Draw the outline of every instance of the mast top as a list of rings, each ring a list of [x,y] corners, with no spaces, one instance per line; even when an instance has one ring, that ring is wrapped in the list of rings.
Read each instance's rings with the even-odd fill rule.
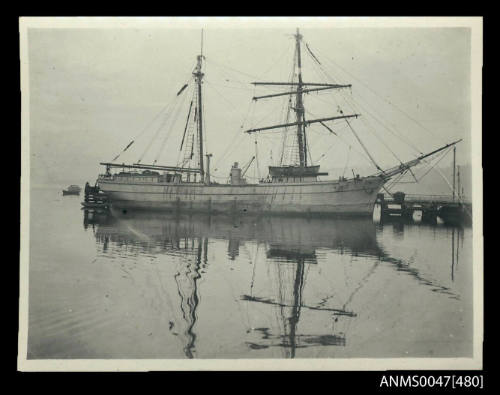
[[[201,71],[202,69],[202,60],[203,56],[202,55],[198,55],[197,58],[197,63],[194,73],[193,71],[193,75],[197,77],[201,80],[201,77],[205,76],[203,75],[205,74]]]
[[[299,33],[299,28],[296,29],[296,34],[294,35],[296,39],[300,41],[301,40],[303,36]]]
[[[202,61],[204,57],[203,54],[203,28],[201,31],[201,42],[200,55],[197,55],[197,64],[194,72],[192,74],[198,78],[198,82],[201,82],[201,79],[204,75],[201,70],[202,70]]]
[[[200,53],[203,58],[203,28],[201,31],[201,48]]]

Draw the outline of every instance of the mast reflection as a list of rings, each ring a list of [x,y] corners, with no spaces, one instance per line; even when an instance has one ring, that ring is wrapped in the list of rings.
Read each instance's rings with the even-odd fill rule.
[[[463,246],[464,232],[463,228],[459,227],[456,228],[452,228],[451,241],[451,258],[452,256],[451,263],[452,261],[451,268],[451,280],[454,281],[455,279],[455,273],[458,266],[459,260],[460,242]]]
[[[178,319],[170,324],[169,331],[183,336],[183,353],[188,358],[196,358],[197,324],[202,297],[199,284],[208,262],[209,239],[224,240],[227,244],[227,260],[235,260],[240,256],[241,250],[249,242],[257,247],[265,246],[265,259],[255,260],[249,294],[240,293],[240,303],[246,306],[267,306],[273,310],[279,322],[277,329],[271,329],[272,325],[248,328],[246,346],[255,350],[273,347],[279,347],[286,358],[295,358],[298,349],[309,347],[346,345],[346,329],[358,314],[348,308],[356,295],[367,282],[381,262],[390,264],[395,270],[406,273],[433,291],[455,296],[450,289],[426,278],[408,262],[389,256],[377,243],[377,235],[383,224],[376,225],[369,219],[310,219],[286,217],[244,217],[188,215],[142,212],[121,213],[112,211],[108,214],[84,213],[84,227],[93,229],[97,242],[102,245],[103,252],[110,248],[138,249],[149,254],[159,255],[176,253],[181,262],[173,277],[177,288],[178,303],[177,308]],[[307,284],[307,275],[311,267],[317,267],[319,256],[335,251],[335,256],[368,257],[374,262],[358,275],[359,279],[347,288],[347,294],[341,299],[334,297],[338,290],[333,289],[319,302],[304,300],[305,289],[315,288],[315,284]],[[262,289],[253,294],[256,265],[264,265],[269,272],[270,288],[265,290],[268,294],[259,294]],[[300,317],[305,314],[319,315],[328,322],[320,331],[307,329],[307,319]],[[337,265],[334,261],[328,261],[326,265]],[[221,300],[221,307],[227,301]]]
[[[185,355],[189,358],[193,358],[195,350],[196,334],[193,330],[197,320],[197,310],[200,300],[198,289],[198,281],[201,277],[200,270],[203,252],[203,246],[207,247],[201,238],[197,238],[196,257],[194,261],[190,260],[176,273],[174,277],[177,284],[178,293],[180,297],[180,308],[182,312],[182,316],[186,324],[186,328],[184,332],[186,339],[186,344],[184,348]]]

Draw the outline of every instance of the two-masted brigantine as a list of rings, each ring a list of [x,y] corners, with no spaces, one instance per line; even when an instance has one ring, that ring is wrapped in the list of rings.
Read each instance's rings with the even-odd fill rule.
[[[247,183],[242,170],[236,163],[231,167],[228,184],[212,183],[210,175],[210,154],[206,155],[204,150],[203,89],[203,50],[197,58],[197,63],[193,73],[194,88],[185,126],[180,151],[184,154],[175,166],[159,166],[156,159],[153,164],[136,163],[130,164],[116,163],[116,159],[110,162],[100,164],[106,167],[106,172],[98,177],[98,184],[101,190],[107,194],[112,206],[119,208],[132,208],[206,211],[210,212],[287,213],[350,215],[371,215],[379,192],[392,177],[403,174],[426,158],[444,150],[458,142],[454,142],[407,162],[386,170],[379,167],[354,129],[351,121],[361,114],[345,114],[339,109],[339,115],[306,120],[303,96],[312,92],[343,89],[352,86],[329,83],[303,81],[301,57],[302,36],[297,28],[295,39],[294,77],[288,82],[253,82],[254,85],[282,87],[287,89],[283,92],[252,98],[256,100],[285,96],[289,97],[289,110],[295,112],[295,119],[291,122],[246,130],[247,134],[275,130],[285,130],[293,135],[297,153],[295,163],[270,166],[268,177],[253,184]],[[308,157],[309,150],[306,130],[310,125],[318,123],[328,129],[327,122],[343,119],[377,169],[375,174],[366,177],[354,176],[350,178],[341,177],[335,180],[322,180],[318,178],[329,174],[320,170],[320,166],[312,164]],[[176,94],[183,94],[187,84]],[[125,149],[133,145],[133,140]]]

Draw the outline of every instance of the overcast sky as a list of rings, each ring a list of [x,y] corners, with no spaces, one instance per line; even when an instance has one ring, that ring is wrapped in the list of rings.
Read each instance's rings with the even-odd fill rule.
[[[32,182],[36,184],[94,181],[100,170],[99,161],[109,161],[137,136],[136,143],[118,161],[136,162],[155,134],[162,117],[144,131],[158,113],[173,100],[178,90],[192,78],[191,73],[200,50],[200,29],[70,29],[30,28],[28,32],[28,51],[30,94],[30,137]],[[457,149],[458,162],[464,164],[470,161],[470,31],[465,28],[307,28],[300,29],[305,41],[322,64],[317,65],[304,48],[303,80],[315,82],[336,82],[353,85],[352,90],[305,95],[307,118],[338,115],[338,105],[346,113],[359,112],[363,116],[351,123],[376,160],[385,167],[397,164],[396,156],[403,161],[413,159],[418,151],[426,152],[459,138],[465,139]],[[293,29],[219,29],[211,27],[204,30],[205,80],[204,86],[206,137],[206,149],[213,154],[212,167],[214,175],[226,177],[233,161],[245,164],[254,154],[254,137],[243,133],[245,129],[279,123],[283,99],[270,99],[251,104],[254,94],[266,94],[276,90],[254,90],[251,81],[287,81],[292,67],[293,55]],[[366,174],[371,166],[345,123],[330,123],[340,137],[336,137],[320,126],[311,127],[308,133],[312,159],[336,177],[345,165]],[[179,115],[177,123],[168,123],[153,143],[142,162],[151,163],[159,152],[164,136],[168,133],[167,144],[157,163],[175,166],[187,111],[192,83],[179,99]],[[267,132],[257,138],[261,175],[266,175],[266,166],[275,162],[279,155],[281,132]]]

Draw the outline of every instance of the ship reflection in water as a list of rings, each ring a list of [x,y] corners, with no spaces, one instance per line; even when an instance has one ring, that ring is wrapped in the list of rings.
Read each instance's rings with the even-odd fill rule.
[[[464,229],[408,224],[398,221],[391,223],[375,223],[370,219],[313,219],[278,217],[195,216],[132,212],[102,212],[84,211],[84,229],[92,231],[96,241],[99,261],[119,268],[124,280],[132,281],[134,291],[121,292],[123,303],[138,304],[134,299],[137,292],[149,300],[140,308],[159,307],[150,313],[156,322],[158,358],[253,358],[463,356],[471,354],[471,298],[468,289],[470,282],[470,251],[463,253]],[[459,272],[459,256],[467,261]],[[142,342],[141,336],[133,334],[132,342]],[[121,357],[140,357],[123,351]]]

